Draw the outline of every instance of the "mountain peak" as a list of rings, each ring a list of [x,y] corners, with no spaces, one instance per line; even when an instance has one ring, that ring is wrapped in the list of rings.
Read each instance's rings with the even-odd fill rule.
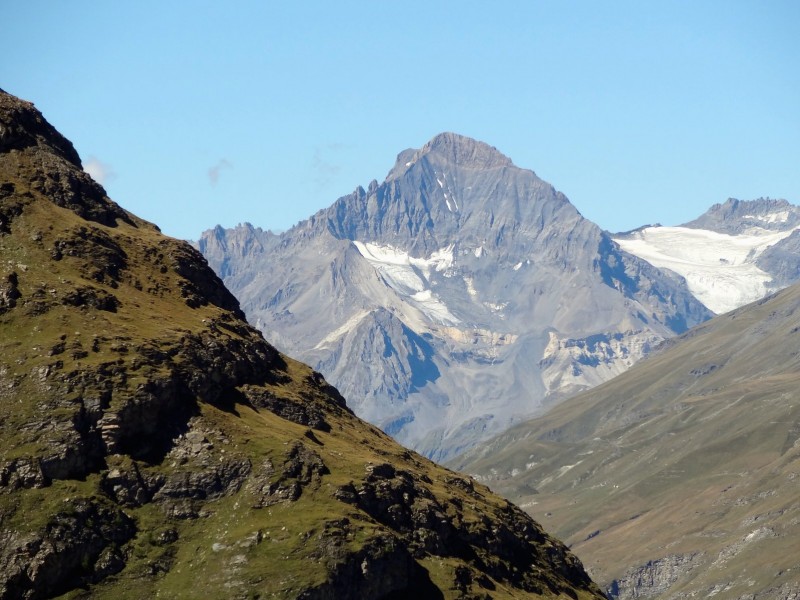
[[[386,179],[392,179],[402,174],[411,166],[423,157],[431,155],[439,157],[445,161],[464,168],[481,169],[489,169],[513,166],[512,160],[493,147],[485,143],[466,136],[451,132],[444,132],[435,136],[420,149],[407,149],[398,155],[395,166]]]
[[[465,136],[450,132],[439,133],[419,151],[420,156],[429,153],[436,153],[462,166],[477,168],[493,168],[513,165],[511,159],[499,152],[496,148],[485,143]]]
[[[74,165],[80,166],[80,158],[73,145],[45,120],[32,103],[20,99],[0,89],[0,152],[4,152],[14,149],[21,150],[34,146],[46,146]]]
[[[287,232],[263,254],[227,248],[203,250],[242,301],[250,319],[281,344],[329,375],[354,400],[354,409],[406,443],[440,460],[505,427],[510,422],[581,386],[587,386],[627,367],[654,343],[710,316],[707,310],[674,280],[640,261],[619,252],[598,226],[582,217],[566,197],[532,171],[518,167],[490,145],[452,133],[442,133],[418,149],[401,152],[395,169],[383,184],[361,187]],[[603,358],[585,360],[570,349],[581,346]],[[559,334],[551,349],[558,360],[543,361],[553,330]],[[389,325],[376,316],[388,309],[396,319]],[[501,406],[482,402],[482,398],[508,398]],[[560,373],[575,370],[577,375],[564,377]],[[483,377],[489,363],[493,374]],[[574,360],[575,369],[563,366]]]

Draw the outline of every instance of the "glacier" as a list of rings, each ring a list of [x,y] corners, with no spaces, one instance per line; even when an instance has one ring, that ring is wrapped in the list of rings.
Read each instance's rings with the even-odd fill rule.
[[[771,286],[772,276],[758,267],[755,263],[760,254],[770,247],[791,235],[795,229],[777,232],[753,227],[743,234],[733,235],[708,230],[685,227],[655,226],[644,228],[626,236],[612,238],[622,249],[641,258],[656,267],[670,270],[684,277],[691,293],[708,308],[719,315],[761,298],[770,293],[777,290],[779,286]]]

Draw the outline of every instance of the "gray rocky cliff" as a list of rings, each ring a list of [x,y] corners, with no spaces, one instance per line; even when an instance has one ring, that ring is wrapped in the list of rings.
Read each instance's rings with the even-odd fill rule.
[[[633,600],[659,597],[669,592],[672,587],[697,567],[702,557],[694,554],[686,555],[672,555],[648,562],[641,566],[631,570],[619,579],[613,581],[606,590],[607,595],[614,600]]]
[[[766,249],[756,260],[755,264],[760,268],[772,276],[771,286],[775,289],[782,288],[800,280],[800,231],[796,230],[790,235],[774,245]]]

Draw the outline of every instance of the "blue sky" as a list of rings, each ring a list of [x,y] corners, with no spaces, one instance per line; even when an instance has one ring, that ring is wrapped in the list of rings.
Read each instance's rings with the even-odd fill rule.
[[[0,87],[33,102],[73,144],[116,201],[175,236],[194,240],[207,228],[247,221],[264,228],[285,229],[373,179],[382,181],[402,149],[421,146],[438,132],[453,131],[488,142],[565,193],[584,215],[612,232],[650,223],[678,224],[696,217],[716,202],[765,196],[800,201],[800,1],[634,1],[356,2],[108,2],[27,0],[3,5],[0,45]]]

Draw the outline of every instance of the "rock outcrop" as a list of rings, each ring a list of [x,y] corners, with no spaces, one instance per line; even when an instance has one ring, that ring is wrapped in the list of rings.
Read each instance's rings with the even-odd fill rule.
[[[699,561],[696,553],[686,555],[672,555],[648,562],[641,566],[632,569],[622,577],[611,582],[607,589],[608,596],[614,600],[633,600],[643,598],[655,598],[663,595],[667,595],[671,587],[681,580],[687,578],[694,567],[698,566]]]
[[[800,226],[800,207],[794,205],[783,199],[760,198],[751,201],[729,198],[726,202],[715,204],[701,216],[685,224],[685,227],[707,230],[734,235],[745,233],[755,228],[778,232],[790,230]]]

